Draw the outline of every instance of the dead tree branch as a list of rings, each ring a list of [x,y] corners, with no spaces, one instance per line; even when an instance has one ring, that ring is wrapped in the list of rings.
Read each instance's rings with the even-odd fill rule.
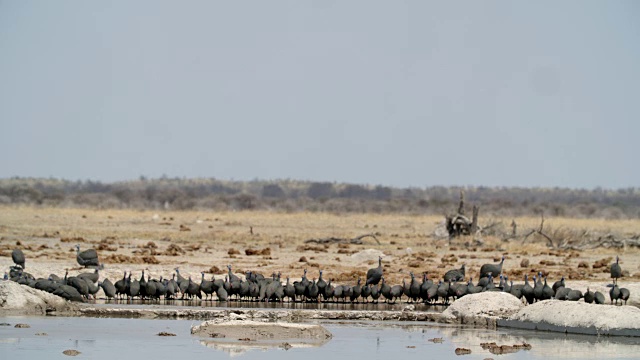
[[[377,237],[373,234],[365,234],[350,239],[346,238],[339,238],[333,237],[317,239],[311,239],[305,240],[305,243],[330,244],[343,243],[355,244],[358,245],[364,244],[363,239],[369,237],[373,238],[379,246],[381,244]]]

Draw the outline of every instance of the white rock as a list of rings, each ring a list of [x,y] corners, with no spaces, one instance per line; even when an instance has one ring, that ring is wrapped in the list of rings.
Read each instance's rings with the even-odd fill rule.
[[[522,302],[508,293],[491,291],[467,295],[455,301],[443,312],[443,316],[450,318],[473,317],[506,318],[516,313],[524,306]]]
[[[511,317],[509,320],[538,323],[544,323],[562,327],[574,327],[585,328],[594,327],[599,330],[607,331],[613,329],[640,329],[640,309],[633,306],[624,306],[602,305],[590,304],[582,302],[576,302],[553,300],[547,300],[533,304],[522,309]]]
[[[44,315],[48,311],[56,311],[60,312],[67,311],[72,311],[77,308],[75,305],[58,296],[39,290],[31,288],[25,285],[21,285],[12,281],[0,281],[0,314],[39,314]]]

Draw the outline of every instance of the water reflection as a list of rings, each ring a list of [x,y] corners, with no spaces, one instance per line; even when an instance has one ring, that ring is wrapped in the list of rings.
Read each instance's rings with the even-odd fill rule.
[[[531,349],[527,351],[529,356],[537,359],[558,358],[571,359],[576,358],[585,359],[589,358],[608,359],[637,359],[640,352],[640,342],[637,338],[619,337],[608,337],[588,335],[570,334],[535,331],[503,329],[492,331],[455,327],[443,327],[438,330],[446,340],[450,342],[456,347],[463,347],[471,349],[473,353],[481,353],[490,355],[489,351],[482,348],[479,344],[494,342],[498,345],[511,345],[527,343],[531,345]]]
[[[232,357],[236,356],[243,355],[250,351],[265,351],[275,349],[284,349],[282,350],[309,348],[318,348],[326,344],[331,339],[321,340],[316,340],[286,339],[288,340],[276,341],[264,341],[256,342],[246,341],[212,340],[201,340],[200,344],[207,347],[227,353]]]
[[[157,306],[182,307],[217,308],[249,308],[272,309],[313,310],[317,309],[324,310],[340,310],[399,311],[408,305],[404,303],[388,304],[383,302],[375,303],[360,303],[324,302],[320,303],[286,302],[279,303],[273,302],[233,301],[222,302],[206,300],[182,300],[178,299],[168,300],[144,300],[136,299],[132,300],[122,299],[113,299],[109,300],[100,299],[90,302],[98,306],[105,305],[115,305],[125,307],[129,306],[134,307]],[[438,312],[442,312],[446,307],[442,305],[412,304],[417,311]]]

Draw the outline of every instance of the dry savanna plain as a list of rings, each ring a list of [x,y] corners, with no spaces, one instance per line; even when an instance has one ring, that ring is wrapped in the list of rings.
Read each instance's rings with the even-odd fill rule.
[[[47,277],[51,272],[63,276],[66,268],[71,275],[86,271],[78,266],[74,247],[77,243],[82,249],[95,248],[105,268],[100,275],[114,281],[130,270],[137,279],[143,269],[154,278],[171,276],[177,266],[182,274],[198,281],[203,271],[208,280],[212,275],[224,277],[229,263],[235,273],[242,274],[249,269],[267,275],[280,271],[283,278],[299,279],[307,268],[309,279],[318,277],[318,270],[323,270],[325,280],[333,279],[334,284],[355,284],[359,276],[364,280],[367,269],[377,266],[378,253],[383,252],[384,276],[388,283],[397,284],[410,279],[409,271],[421,277],[424,272],[432,279],[440,279],[447,270],[466,264],[467,276],[477,282],[481,264],[499,262],[501,256],[505,255],[504,272],[516,283],[521,283],[525,274],[532,276],[542,270],[552,283],[565,275],[569,287],[574,280],[603,285],[609,281],[609,266],[619,254],[624,276],[619,283],[638,283],[640,279],[640,249],[636,247],[609,248],[601,247],[582,250],[551,248],[543,237],[535,234],[525,238],[524,234],[540,226],[540,218],[525,218],[479,219],[480,224],[499,224],[510,232],[509,224],[514,220],[518,224],[517,237],[508,239],[504,236],[488,233],[449,240],[443,227],[444,217],[394,214],[283,213],[260,211],[226,212],[192,211],[113,210],[19,206],[2,206],[0,210],[0,265],[5,272],[12,265],[11,250],[21,247],[26,257],[26,270],[36,277]],[[618,220],[546,218],[544,228],[557,234],[564,231],[587,236],[592,233],[615,234],[621,237],[634,238],[640,234],[640,220]],[[349,240],[363,236],[360,244],[352,244]],[[309,240],[332,240],[325,244]]]

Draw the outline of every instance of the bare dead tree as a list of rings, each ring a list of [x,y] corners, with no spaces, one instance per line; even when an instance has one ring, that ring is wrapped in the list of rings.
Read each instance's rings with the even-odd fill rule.
[[[479,207],[473,206],[472,218],[470,219],[465,215],[464,196],[464,192],[462,189],[460,192],[459,204],[457,213],[453,215],[445,215],[445,223],[450,239],[456,237],[463,235],[469,235],[476,234],[480,229],[478,222]]]

